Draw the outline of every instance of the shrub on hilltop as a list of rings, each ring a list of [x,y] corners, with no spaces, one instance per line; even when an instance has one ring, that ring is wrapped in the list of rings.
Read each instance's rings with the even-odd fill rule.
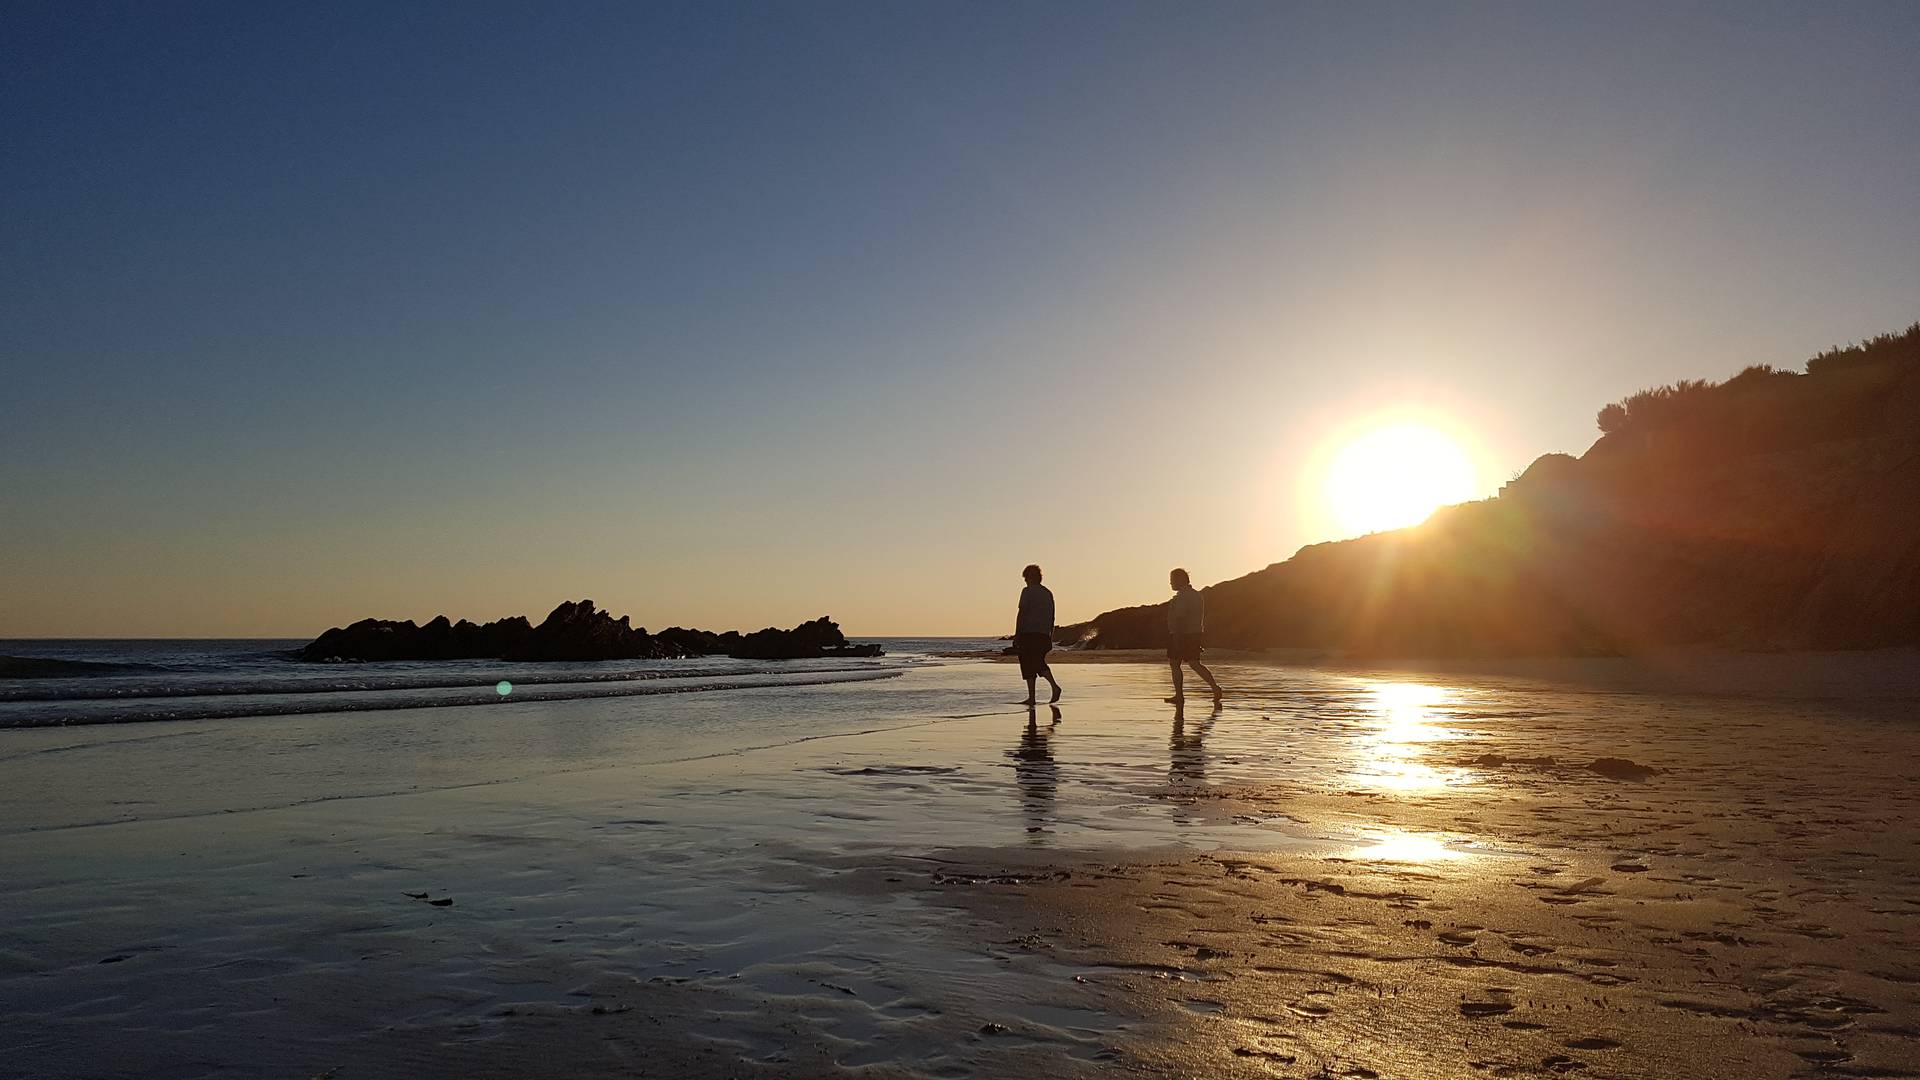
[[[1602,435],[1659,440],[1732,450],[1766,449],[1855,436],[1883,426],[1889,414],[1883,406],[1885,393],[1920,368],[1920,321],[1903,331],[1879,335],[1856,344],[1827,350],[1807,361],[1805,375],[1764,364],[1753,365],[1721,383],[1694,378],[1640,391],[1602,408],[1595,418]]]
[[[1903,331],[1881,334],[1859,343],[1827,350],[1806,361],[1808,375],[1827,375],[1845,371],[1920,364],[1920,321]]]

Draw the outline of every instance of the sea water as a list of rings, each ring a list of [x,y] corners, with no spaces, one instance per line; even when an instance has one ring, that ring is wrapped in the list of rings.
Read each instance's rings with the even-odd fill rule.
[[[8,728],[487,705],[826,684],[890,678],[936,659],[938,653],[995,648],[999,642],[985,638],[879,638],[885,657],[774,661],[742,660],[719,656],[656,660],[537,663],[485,659],[334,664],[305,663],[294,658],[304,641],[284,639],[132,639],[0,640],[0,655],[94,665],[81,673],[0,681],[0,728]]]

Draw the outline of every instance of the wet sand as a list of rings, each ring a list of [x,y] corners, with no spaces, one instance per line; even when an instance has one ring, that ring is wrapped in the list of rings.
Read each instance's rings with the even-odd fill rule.
[[[1335,672],[1221,661],[1215,668],[1235,692],[1224,709],[1168,707],[1158,664],[1072,665],[1059,720],[1009,704],[1023,689],[1004,665],[963,661],[876,683],[629,699],[0,733],[0,1077],[144,1076],[931,1075],[1107,1074],[1319,1077],[1920,1075],[1920,799],[1911,782],[1920,717],[1904,692],[1806,696],[1651,693],[1499,675]]]

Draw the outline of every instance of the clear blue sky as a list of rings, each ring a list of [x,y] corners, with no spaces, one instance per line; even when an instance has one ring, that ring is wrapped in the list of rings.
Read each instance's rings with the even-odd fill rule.
[[[1162,596],[1166,567],[1184,562],[1202,583],[1244,573],[1332,535],[1310,492],[1329,439],[1385,410],[1427,409],[1469,439],[1488,491],[1543,451],[1585,449],[1597,407],[1645,385],[1778,362],[1920,319],[1920,5],[1126,4],[9,4],[0,19],[0,635],[309,634],[358,616],[493,618],[587,595],[647,625],[758,626],[831,613],[853,632],[1008,632],[1021,565],[1046,564],[1065,620]]]

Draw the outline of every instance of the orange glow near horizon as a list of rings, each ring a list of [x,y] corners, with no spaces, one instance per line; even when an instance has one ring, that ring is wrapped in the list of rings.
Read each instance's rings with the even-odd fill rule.
[[[1386,422],[1369,428],[1348,440],[1334,452],[1323,476],[1323,494],[1330,517],[1347,536],[1404,528],[1419,524],[1440,507],[1472,499],[1476,494],[1476,469],[1467,451],[1457,439],[1433,426],[1418,422]]]

